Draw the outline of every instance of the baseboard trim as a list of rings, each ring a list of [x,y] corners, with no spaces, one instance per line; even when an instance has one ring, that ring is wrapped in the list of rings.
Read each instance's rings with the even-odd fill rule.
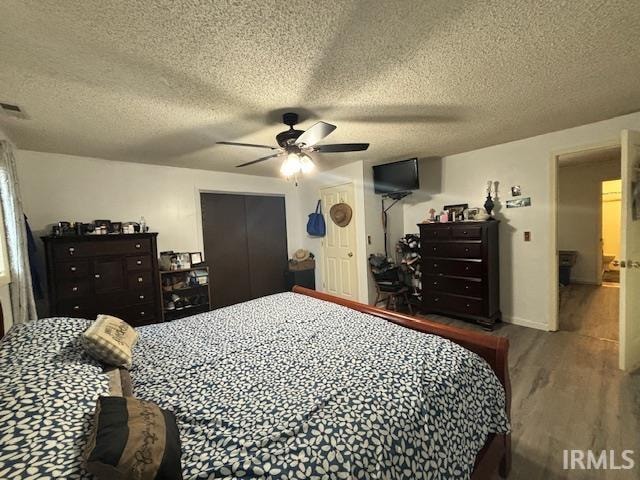
[[[531,328],[544,331],[549,331],[549,328],[547,324],[542,324],[538,322],[534,322],[527,319],[522,318],[513,316],[503,316],[503,321],[511,324]]]

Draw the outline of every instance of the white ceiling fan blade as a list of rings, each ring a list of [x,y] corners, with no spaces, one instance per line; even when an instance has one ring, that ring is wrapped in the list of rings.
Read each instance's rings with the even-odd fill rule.
[[[295,142],[295,145],[303,145],[308,147],[314,145],[326,137],[336,129],[336,126],[320,121],[315,124],[304,132]]]

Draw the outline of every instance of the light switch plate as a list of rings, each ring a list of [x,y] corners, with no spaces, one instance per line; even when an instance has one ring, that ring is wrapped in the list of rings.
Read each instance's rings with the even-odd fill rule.
[[[529,231],[525,231],[524,234],[524,241],[526,242],[530,242],[531,240],[531,232]]]

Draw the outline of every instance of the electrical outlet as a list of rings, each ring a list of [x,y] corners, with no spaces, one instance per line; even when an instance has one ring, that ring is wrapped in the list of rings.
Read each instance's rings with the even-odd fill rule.
[[[531,240],[531,232],[529,231],[525,231],[524,234],[524,241],[526,242],[530,242]]]

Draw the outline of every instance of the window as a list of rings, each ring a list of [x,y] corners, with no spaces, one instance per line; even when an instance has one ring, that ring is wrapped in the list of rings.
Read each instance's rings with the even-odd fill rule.
[[[4,226],[4,221],[2,213],[2,209],[0,207],[0,286],[7,285],[10,281],[10,269],[8,261],[8,255],[7,248],[5,231]]]

